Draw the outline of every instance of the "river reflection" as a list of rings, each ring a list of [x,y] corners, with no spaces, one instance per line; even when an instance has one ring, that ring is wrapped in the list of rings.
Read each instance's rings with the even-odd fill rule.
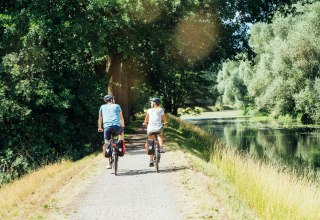
[[[236,147],[242,151],[247,152],[260,158],[263,158],[273,162],[283,162],[291,167],[300,169],[307,166],[307,167],[315,169],[320,167],[320,129],[304,128],[281,129],[259,128],[253,128],[254,126],[245,119],[213,119],[208,120],[190,120],[191,123],[197,124],[224,141],[228,145]]]

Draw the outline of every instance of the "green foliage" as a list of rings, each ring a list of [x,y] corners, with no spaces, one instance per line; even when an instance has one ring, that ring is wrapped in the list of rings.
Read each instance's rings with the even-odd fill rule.
[[[8,149],[2,157],[0,154],[0,185],[1,185],[8,182],[13,179],[18,178],[23,174],[28,171],[30,170],[30,165],[28,162],[27,158],[23,155],[15,155],[12,150]]]
[[[267,20],[267,16],[274,11],[269,6],[279,2],[278,0],[258,1],[257,6],[268,13],[255,15],[255,9],[244,0],[240,5],[237,0],[227,1],[206,0],[202,1],[154,0],[147,1],[135,0],[58,0],[54,1],[42,0],[6,1],[0,4],[0,154],[2,163],[17,164],[16,168],[6,168],[2,173],[5,177],[3,181],[17,177],[36,167],[56,161],[63,157],[79,158],[99,147],[101,138],[96,131],[97,110],[102,96],[106,91],[108,80],[106,69],[107,57],[120,54],[124,61],[130,61],[138,67],[140,76],[134,75],[132,87],[128,94],[137,104],[133,108],[136,113],[143,105],[144,100],[150,93],[157,94],[163,98],[166,110],[176,114],[179,107],[191,107],[214,102],[217,97],[217,89],[213,83],[217,80],[218,63],[223,59],[230,58],[247,45],[246,22],[252,22],[256,20]],[[251,90],[242,88],[238,99],[243,102],[248,99]],[[248,79],[234,77],[233,84],[242,86],[250,79],[249,75],[244,74]],[[308,68],[305,63],[300,63],[301,68]],[[244,62],[241,66],[246,69],[248,65]],[[18,169],[18,175],[13,173]]]
[[[174,114],[177,114],[178,107],[194,107],[192,106],[208,103],[213,97],[211,89],[213,82],[208,78],[208,74],[205,72],[196,72],[181,70],[172,70],[166,74],[161,75],[163,77],[159,84],[163,87],[158,88],[158,93],[163,94],[163,97],[165,108]]]
[[[3,28],[1,45],[3,50],[0,69],[0,150],[1,166],[5,167],[1,172],[1,181],[5,182],[11,179],[16,178],[36,167],[59,160],[63,156],[77,159],[98,148],[100,141],[96,131],[97,109],[101,103],[100,98],[103,91],[103,85],[93,70],[94,58],[91,52],[90,40],[83,37],[76,37],[82,35],[82,29],[79,29],[79,23],[83,18],[81,11],[72,11],[76,8],[81,8],[81,2],[70,5],[65,1],[49,6],[49,2],[42,2],[34,1],[19,12],[15,12],[14,8],[8,8],[8,15],[1,15],[1,24]],[[61,7],[65,9],[65,13],[60,12]],[[18,39],[14,45],[13,39]],[[14,7],[19,7],[18,2]],[[10,16],[9,12],[15,15]]]
[[[284,13],[284,14],[289,13],[295,10],[295,7],[291,7],[292,4],[297,2],[299,0],[276,0],[256,1],[238,0],[236,4],[237,4],[238,13],[240,14],[240,20],[244,22],[256,23],[257,22],[266,22],[271,20],[273,15],[275,11],[280,11]],[[304,2],[308,2],[308,0],[307,1]]]
[[[258,23],[253,26],[250,32],[250,45],[252,49],[256,54],[254,60],[250,63],[247,59],[240,61],[235,60],[226,62],[220,72],[220,76],[218,80],[220,90],[226,102],[236,103],[244,94],[250,96],[249,100],[244,101],[245,105],[250,105],[253,98],[256,107],[259,111],[271,113],[275,115],[286,115],[297,116],[298,114],[307,115],[315,122],[319,122],[319,99],[320,57],[320,43],[319,39],[320,29],[320,3],[318,2],[308,5],[304,5],[300,4],[294,5],[296,12],[286,16],[281,13],[277,13],[270,24]],[[247,68],[243,68],[245,62]]]
[[[239,108],[243,107],[245,108],[252,104],[253,100],[249,95],[246,85],[251,81],[252,75],[252,70],[250,62],[244,57],[238,56],[238,60],[231,60],[223,63],[222,70],[219,71],[217,80],[218,84],[217,88],[220,93],[223,94],[222,99],[223,103],[228,104],[236,104]]]

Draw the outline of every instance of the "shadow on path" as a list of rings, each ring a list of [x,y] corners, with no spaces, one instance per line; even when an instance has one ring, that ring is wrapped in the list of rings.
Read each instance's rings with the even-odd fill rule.
[[[146,134],[146,130],[142,128],[139,128],[134,134],[130,134],[126,140],[127,151],[125,156],[123,157],[130,156],[135,156],[139,155],[141,156],[145,156],[146,162],[146,164],[145,169],[120,169],[118,172],[118,176],[131,176],[142,175],[152,173],[156,173],[156,169],[153,167],[148,167],[149,158],[148,160],[149,154],[148,156],[145,150],[145,142],[147,137]],[[167,166],[163,163],[163,167],[162,167],[160,162],[160,173],[169,173],[176,172],[182,170],[188,169],[191,167],[183,166]],[[171,151],[171,149],[167,148],[165,148],[163,153]]]
[[[152,173],[156,173],[156,172],[155,168],[154,170],[147,169],[144,169],[140,170],[121,170],[118,174],[118,176],[129,176],[142,175]],[[175,172],[187,169],[189,169],[189,167],[185,166],[182,166],[178,167],[166,167],[160,168],[160,173],[168,173]]]

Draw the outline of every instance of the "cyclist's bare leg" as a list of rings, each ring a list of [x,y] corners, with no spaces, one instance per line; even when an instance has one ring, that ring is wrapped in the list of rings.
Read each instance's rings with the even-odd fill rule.
[[[160,148],[161,150],[163,147],[163,133],[162,133],[158,135],[158,137]]]
[[[148,139],[153,140],[155,138],[154,135],[148,135]],[[154,161],[153,160],[154,155],[152,155],[154,154],[150,155],[150,161]],[[147,144],[147,143],[146,142],[146,144]]]
[[[105,143],[102,147],[103,153],[103,157],[105,157],[106,149],[106,145]]]
[[[124,140],[124,133],[119,134],[119,138],[118,136],[119,140]]]
[[[105,144],[103,146],[103,157],[105,157],[106,149],[106,145],[109,144],[110,144],[111,140],[105,140]],[[108,158],[109,166],[111,162],[111,158]]]

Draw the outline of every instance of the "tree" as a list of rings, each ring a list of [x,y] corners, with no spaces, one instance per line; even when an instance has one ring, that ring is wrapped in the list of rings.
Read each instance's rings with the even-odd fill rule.
[[[102,85],[93,69],[94,60],[92,54],[92,49],[87,38],[82,37],[82,25],[87,24],[84,19],[84,6],[81,1],[71,5],[66,1],[59,1],[54,4],[47,1],[17,1],[11,4],[5,4],[1,11],[1,19],[2,35],[1,46],[2,52],[0,74],[0,99],[0,135],[0,157],[1,163],[8,164],[5,173],[1,173],[0,181],[6,181],[19,176],[31,169],[56,160],[63,156],[67,156],[76,159],[100,147],[100,142],[96,132],[96,120],[91,120],[97,117],[97,107],[100,103],[99,97],[102,92]]]
[[[218,63],[234,56],[246,46],[245,24],[237,18],[238,6],[237,1],[194,0],[190,1],[166,0],[61,0],[54,1],[42,0],[25,0],[23,1],[1,1],[0,6],[0,135],[0,160],[10,164],[17,164],[16,168],[7,167],[6,180],[11,179],[10,175],[20,175],[28,170],[46,163],[55,161],[62,157],[78,158],[99,147],[100,142],[96,132],[97,109],[108,90],[114,93],[123,108],[124,115],[128,119],[132,113],[139,110],[149,94],[157,93],[162,96],[167,111],[176,114],[179,107],[191,106],[205,102],[213,102],[216,97],[216,89],[212,82],[216,79]],[[9,173],[14,169],[19,170],[18,174]]]
[[[231,60],[223,63],[223,68],[219,71],[217,80],[218,84],[217,89],[222,95],[222,99],[223,103],[228,104],[237,105],[238,108],[245,108],[251,106],[253,103],[252,97],[248,93],[247,85],[251,82],[252,76],[252,70],[250,62],[247,60],[246,56],[239,54],[236,60]]]
[[[253,26],[250,32],[250,39],[249,44],[256,55],[251,63],[251,67],[244,71],[246,75],[251,76],[251,80],[243,80],[244,84],[247,89],[248,93],[254,99],[257,110],[264,111],[277,115],[283,115],[288,114],[292,116],[302,115],[307,120],[317,122],[319,121],[318,106],[319,100],[317,94],[318,82],[320,71],[319,67],[320,47],[318,36],[320,32],[319,22],[320,18],[319,8],[320,6],[319,2],[307,5],[299,4],[294,5],[296,12],[290,15],[285,16],[281,13],[277,13],[270,24],[262,23],[258,23]],[[233,79],[233,73],[221,81],[222,88],[226,88],[227,84],[225,83]],[[237,72],[236,76],[241,78],[240,74],[241,68],[234,65],[234,72]],[[228,96],[228,90],[219,90]],[[226,68],[223,69],[224,72],[233,61],[230,64],[226,63]]]

